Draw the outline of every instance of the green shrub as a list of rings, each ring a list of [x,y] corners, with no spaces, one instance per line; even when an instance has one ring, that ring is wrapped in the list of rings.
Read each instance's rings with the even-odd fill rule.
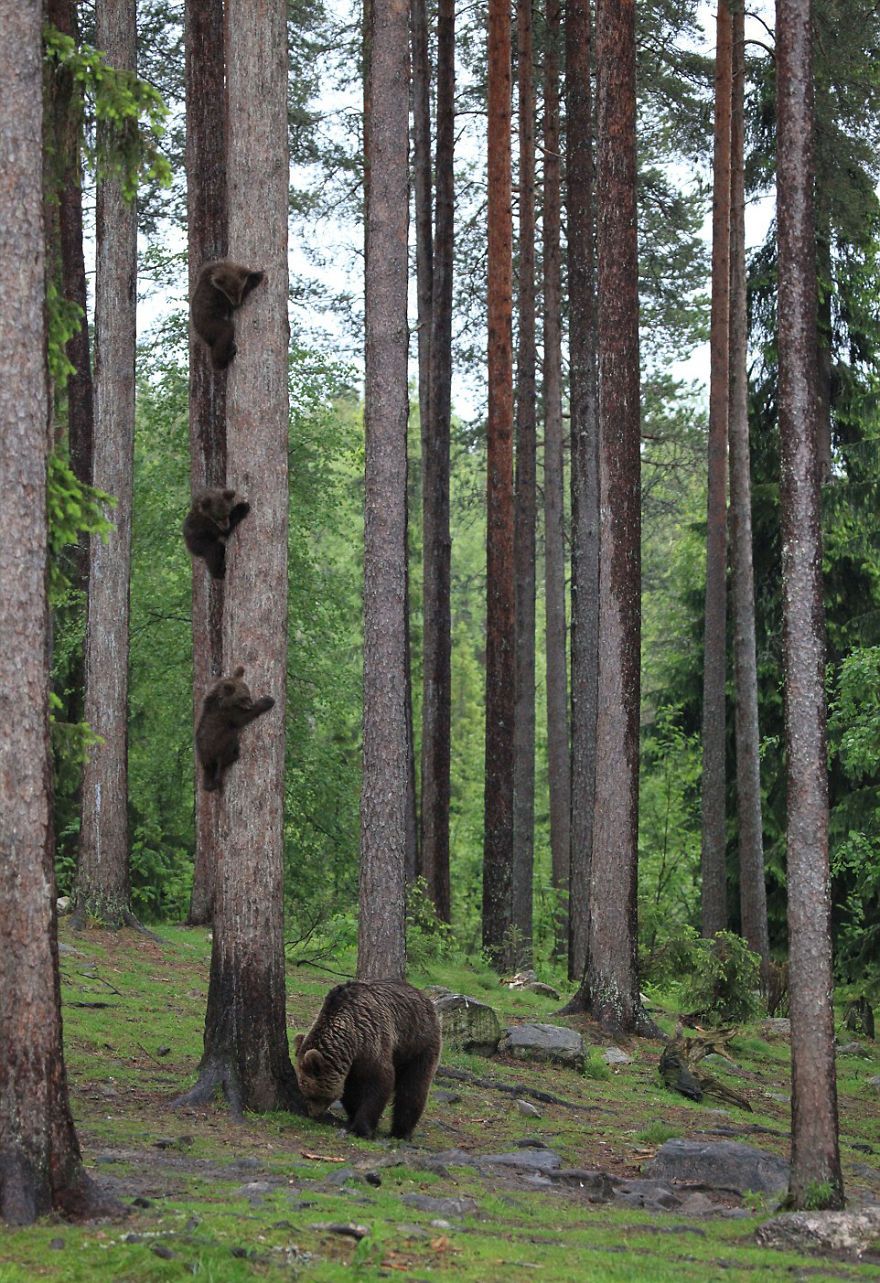
[[[760,991],[760,957],[749,950],[744,940],[733,932],[720,932],[711,939],[700,939],[693,942],[691,967],[682,987],[682,998],[687,1008],[710,1023],[723,1024],[744,1022],[754,1017],[763,1009]]]

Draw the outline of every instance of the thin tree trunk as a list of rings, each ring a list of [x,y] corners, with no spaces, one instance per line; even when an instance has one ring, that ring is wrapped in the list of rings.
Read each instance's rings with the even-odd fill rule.
[[[201,264],[228,255],[226,179],[224,0],[188,0],[185,16],[186,30],[188,254],[190,296],[194,288]],[[192,493],[206,487],[226,486],[226,371],[213,371],[207,347],[190,332],[189,421]],[[194,730],[198,721],[205,689],[222,673],[223,581],[207,575],[203,561],[192,561],[193,702]],[[200,787],[198,764],[194,762],[196,851],[188,923],[198,926],[212,921],[217,850],[216,809],[213,796]]]
[[[517,965],[531,963],[534,839],[535,725],[536,459],[535,244],[535,99],[531,0],[517,0],[519,156],[519,235],[518,340],[516,387],[516,479],[514,568],[516,601],[515,640],[514,835],[512,877],[512,916],[516,935]]]
[[[833,991],[828,852],[828,791],[826,746],[825,645],[820,508],[819,402],[816,381],[817,302],[816,285],[816,242],[813,201],[814,164],[810,0],[777,0],[777,173],[779,394],[783,600],[783,637],[787,766],[787,849],[790,991],[792,1042],[792,1160],[789,1197],[795,1207],[842,1207],[843,1189],[839,1150],[832,999]]]
[[[590,933],[587,980],[590,1014],[612,1033],[653,1031],[640,1003],[637,964],[637,876],[640,656],[640,459],[638,293],[636,220],[635,55],[635,8],[633,0],[601,0],[597,7],[597,95],[598,105],[597,224],[601,527],[600,531],[599,698],[596,751],[596,791],[590,893]]]
[[[593,125],[590,84],[591,28],[589,0],[571,0],[565,14],[567,163],[566,202],[568,241],[571,447],[572,584],[571,589],[571,803],[569,895],[569,978],[580,982],[585,974],[589,948],[589,905],[594,818],[598,698],[599,554],[599,450],[597,316],[595,297]]]
[[[567,699],[564,514],[564,483],[562,393],[560,224],[561,220],[559,97],[559,49],[561,29],[561,6],[559,0],[548,0],[546,7],[546,46],[544,71],[543,188],[543,324],[544,480],[547,750],[552,887],[561,899],[555,920],[556,955],[563,958],[567,952],[568,915],[561,898],[567,896],[569,884],[571,777]]]
[[[449,853],[450,763],[451,747],[451,615],[450,596],[451,550],[449,506],[452,351],[452,313],[454,222],[454,131],[455,125],[454,0],[438,0],[436,118],[436,198],[430,352],[429,429],[422,442],[423,535],[423,609],[424,615],[422,727],[421,862],[428,889],[440,919],[451,920]]]
[[[130,909],[127,756],[129,604],[135,389],[137,234],[135,203],[124,199],[117,176],[105,176],[98,181],[96,228],[97,254],[95,329],[96,333],[94,483],[116,499],[107,514],[113,528],[106,540],[93,535],[90,546],[91,567],[86,644],[86,689],[85,718],[101,741],[90,748],[84,772],[80,855],[75,888],[75,921],[82,926],[90,915],[109,927],[133,922]],[[136,69],[136,14],[134,0],[99,0],[96,10],[96,41],[114,67]]]
[[[706,582],[705,601],[702,744],[702,781],[701,930],[708,938],[727,927],[726,885],[725,778],[726,575],[726,536],[727,432],[729,386],[731,101],[731,16],[728,0],[719,0],[716,27],[714,158],[713,171],[712,299],[711,304]]]
[[[227,475],[229,484],[248,497],[252,509],[227,547],[223,649],[228,672],[241,664],[254,697],[273,696],[276,707],[243,734],[240,759],[227,774],[223,793],[212,794],[218,809],[218,860],[215,876],[214,930],[203,1056],[198,1083],[181,1104],[208,1099],[221,1086],[234,1112],[298,1108],[300,1098],[289,1054],[286,1025],[283,917],[283,827],[287,648],[288,406],[287,231],[288,186],[286,5],[282,1],[240,0],[226,12],[229,242],[234,259],[266,273],[266,280],[236,315],[237,353],[227,381]]]
[[[0,548],[0,635],[8,671],[0,699],[0,906],[0,1219],[13,1224],[29,1224],[52,1209],[71,1216],[98,1212],[97,1193],[84,1172],[69,1105],[63,1056],[56,929],[48,707],[49,677],[48,651],[46,480],[49,412],[44,308],[45,288],[42,193],[42,6],[34,0],[0,0],[0,175],[0,340],[8,365],[0,387],[0,482],[4,496],[4,530]]]
[[[366,349],[365,404],[364,657],[364,763],[361,808],[361,847],[358,949],[359,978],[403,977],[405,966],[405,901],[407,746],[405,701],[407,397],[407,282],[409,45],[407,0],[374,0],[369,9],[369,89],[365,127],[369,153],[369,181],[367,185],[365,308]]]
[[[751,496],[748,407],[744,168],[744,9],[739,5],[732,13],[731,215],[730,228],[730,401],[729,408],[730,524],[737,777],[737,809],[739,829],[740,896],[742,934],[752,950],[759,954],[765,967],[770,962],[762,833],[753,560],[752,555]]]
[[[511,125],[511,35],[509,6],[502,0],[490,0],[488,39],[488,359],[487,558],[485,816],[482,929],[483,946],[495,965],[506,965],[512,917],[512,861],[513,849],[515,626],[513,460]]]

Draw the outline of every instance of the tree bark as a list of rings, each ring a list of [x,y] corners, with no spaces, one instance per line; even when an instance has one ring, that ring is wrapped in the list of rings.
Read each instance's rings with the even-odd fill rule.
[[[567,697],[564,517],[564,482],[562,392],[560,231],[561,219],[559,97],[559,48],[561,29],[561,6],[559,0],[548,0],[546,7],[546,45],[544,70],[543,265],[544,314],[543,319],[544,501],[547,754],[552,885],[560,899],[555,921],[556,954],[563,958],[567,952],[568,912],[562,901],[569,889],[571,774]]]
[[[599,694],[596,751],[596,789],[590,892],[590,931],[587,983],[591,1015],[613,1034],[653,1030],[640,1004],[637,963],[637,889],[640,644],[640,435],[636,187],[635,8],[633,0],[601,0],[597,7],[597,60],[598,142],[597,185],[598,337],[601,525],[600,529]]]
[[[790,991],[792,1039],[792,1161],[789,1196],[794,1207],[843,1206],[843,1187],[839,1151],[832,998],[833,991],[828,853],[828,791],[826,746],[825,645],[820,508],[819,402],[816,380],[817,311],[811,29],[810,0],[777,0],[777,188],[779,398],[786,749],[787,753],[787,849]]]
[[[702,742],[701,931],[707,938],[727,928],[725,804],[726,800],[725,731],[726,621],[726,513],[730,295],[731,53],[731,16],[728,0],[719,0],[716,27],[714,152],[713,173],[712,276],[711,306],[706,578],[705,601]]]
[[[483,947],[495,965],[507,965],[512,913],[512,862],[513,848],[515,628],[513,466],[512,271],[511,148],[511,35],[509,6],[502,0],[490,0],[488,39],[488,358],[487,559],[485,812],[482,929]]]
[[[571,803],[569,895],[569,977],[579,982],[584,978],[589,948],[589,906],[594,817],[598,699],[599,557],[599,415],[597,349],[597,314],[595,298],[593,124],[590,86],[591,28],[589,0],[570,0],[565,16],[567,165],[566,200],[568,243],[571,448],[572,583],[571,588]]]
[[[95,326],[96,330],[94,484],[117,500],[107,514],[113,528],[106,540],[94,535],[90,543],[90,582],[86,644],[86,685],[85,718],[101,741],[89,750],[84,772],[80,853],[75,890],[75,921],[82,926],[90,916],[113,928],[133,921],[130,909],[127,752],[130,557],[135,393],[137,226],[135,203],[124,200],[117,176],[105,176],[98,179],[96,227],[97,255]],[[100,0],[96,9],[96,41],[114,68],[136,69],[136,12],[134,0]]]
[[[429,393],[430,421],[422,440],[423,537],[423,676],[421,806],[421,866],[439,918],[451,921],[449,851],[450,764],[451,756],[451,612],[450,597],[451,547],[449,510],[451,409],[454,212],[455,50],[454,46],[455,0],[438,0],[436,118],[436,203],[433,260]]]
[[[358,949],[359,978],[403,977],[405,969],[405,891],[407,754],[405,697],[405,632],[407,429],[408,407],[407,366],[407,292],[409,17],[407,0],[374,0],[369,9],[369,87],[365,127],[369,153],[369,180],[367,184],[365,307],[365,431],[366,437],[364,563],[364,766],[361,805],[361,847]]]
[[[202,263],[228,256],[228,231],[226,182],[224,0],[188,0],[185,15],[187,118],[186,146],[189,284],[191,297]],[[226,486],[226,371],[213,371],[208,348],[190,330],[189,423],[192,495],[204,487]],[[222,672],[222,629],[224,581],[211,578],[201,560],[192,560],[193,709],[195,732],[205,691]],[[203,925],[212,921],[217,847],[216,810],[213,797],[201,787],[198,763],[194,763],[196,849],[188,924]]]
[[[286,1025],[283,919],[283,825],[287,651],[288,400],[287,237],[288,178],[286,5],[280,0],[268,4],[256,1],[229,6],[226,13],[229,242],[235,260],[266,272],[266,280],[236,315],[237,353],[227,381],[227,475],[229,484],[247,496],[252,510],[227,548],[222,648],[230,671],[241,664],[255,698],[269,694],[277,701],[270,714],[244,733],[240,759],[227,774],[223,794],[217,794],[218,859],[215,881],[214,928],[204,1048],[198,1084],[181,1102],[205,1100],[222,1087],[234,1112],[299,1108],[301,1101],[289,1055]]]
[[[516,389],[516,466],[514,562],[515,592],[514,838],[512,872],[512,913],[518,964],[529,965],[532,957],[532,923],[534,836],[535,729],[536,457],[535,244],[535,125],[536,105],[531,0],[517,0],[519,163],[519,222],[518,339]]]
[[[732,571],[732,595],[735,708],[741,921],[742,933],[750,948],[760,955],[764,967],[770,961],[762,832],[753,560],[752,556],[751,491],[748,406],[744,167],[744,10],[739,4],[732,12],[731,206],[730,237],[730,397],[728,421],[730,482],[730,552]]]
[[[0,695],[0,906],[0,1217],[11,1224],[26,1224],[51,1211],[80,1216],[99,1210],[96,1192],[84,1172],[69,1105],[62,1044],[55,904],[48,704],[49,678],[49,636],[46,585],[47,534],[46,481],[49,413],[45,321],[45,261],[42,198],[42,8],[35,0],[2,0],[0,58],[0,279],[3,283],[0,339],[8,367],[0,386],[0,481],[4,496],[4,536],[0,544],[0,635],[9,672]]]

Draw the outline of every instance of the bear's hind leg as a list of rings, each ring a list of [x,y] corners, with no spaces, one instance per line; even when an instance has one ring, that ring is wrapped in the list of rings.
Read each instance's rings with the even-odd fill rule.
[[[370,1140],[374,1135],[382,1113],[392,1094],[394,1079],[391,1070],[375,1069],[368,1073],[350,1073],[346,1081],[342,1101],[350,1120],[349,1133]]]
[[[438,1058],[434,1051],[427,1051],[400,1065],[397,1071],[391,1137],[408,1140],[424,1111]]]

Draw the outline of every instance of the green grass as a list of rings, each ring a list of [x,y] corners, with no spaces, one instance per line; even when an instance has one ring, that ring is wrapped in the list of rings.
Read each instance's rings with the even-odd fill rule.
[[[321,1123],[278,1112],[233,1124],[222,1104],[174,1113],[168,1103],[193,1081],[201,1050],[210,947],[207,933],[168,926],[159,945],[130,932],[74,935],[63,929],[62,938],[80,952],[62,955],[65,1043],[74,1112],[86,1163],[99,1178],[111,1178],[130,1213],[119,1222],[73,1226],[50,1219],[26,1229],[0,1228],[0,1283],[154,1283],[192,1278],[212,1283],[299,1279],[311,1283],[392,1278],[497,1283],[543,1278],[551,1283],[683,1283],[875,1279],[878,1266],[770,1251],[756,1246],[753,1232],[770,1205],[760,1199],[743,1200],[753,1214],[742,1220],[658,1215],[585,1202],[576,1189],[530,1188],[455,1166],[445,1175],[420,1168],[423,1154],[453,1148],[494,1153],[539,1135],[570,1165],[632,1176],[666,1138],[763,1125],[770,1133],[740,1133],[746,1142],[786,1154],[789,1105],[766,1095],[789,1091],[786,1041],[762,1038],[760,1024],[743,1030],[730,1051],[745,1077],[714,1061],[712,1069],[749,1097],[756,1113],[690,1102],[664,1089],[656,1072],[661,1044],[638,1040],[625,1044],[633,1063],[611,1071],[600,1055],[609,1040],[580,1016],[566,1020],[592,1044],[584,1075],[565,1068],[477,1057],[447,1048],[442,1063],[485,1080],[550,1092],[565,1103],[536,1102],[541,1118],[522,1116],[511,1096],[476,1082],[441,1081],[438,1086],[460,1098],[451,1103],[432,1098],[412,1146],[356,1141]],[[880,1192],[880,1157],[852,1147],[880,1144],[879,1093],[866,1082],[880,1067],[874,1054],[871,1060],[848,1059],[839,1084],[847,1187]],[[419,984],[441,983],[491,1002],[504,1024],[517,1019],[556,1020],[557,1000],[501,987],[489,969],[433,966],[411,977]],[[288,972],[288,1024],[291,1031],[307,1026],[336,975],[298,964]],[[473,1197],[479,1210],[444,1229],[436,1216],[402,1203],[403,1194]],[[363,1223],[371,1231],[359,1244],[318,1227],[335,1221]],[[332,1181],[341,1168],[380,1172],[379,1188],[358,1179],[341,1189]],[[130,1208],[135,1193],[149,1205]],[[344,973],[352,958],[333,964]]]

